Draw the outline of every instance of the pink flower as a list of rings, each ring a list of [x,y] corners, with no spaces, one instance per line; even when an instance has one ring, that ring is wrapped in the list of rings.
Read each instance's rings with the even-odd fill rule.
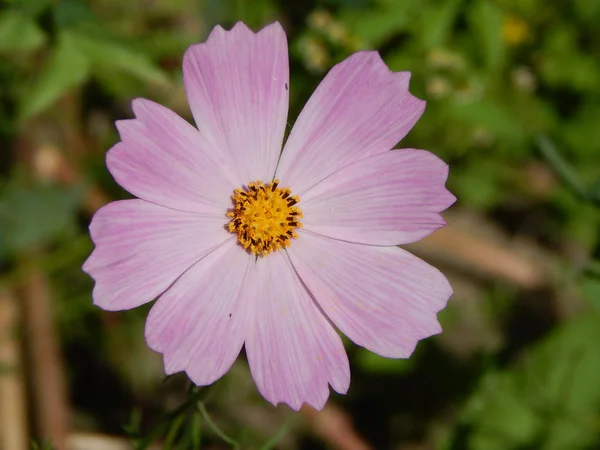
[[[391,150],[409,131],[424,111],[425,103],[408,92],[409,72],[392,73],[376,52],[359,52],[332,68],[299,115],[282,151],[289,99],[289,71],[286,35],[278,22],[254,33],[240,22],[229,31],[216,26],[205,43],[191,46],[183,58],[184,85],[198,130],[167,108],[143,99],[133,100],[135,119],[116,122],[121,139],[107,154],[107,166],[118,183],[139,199],[112,202],[96,213],[89,228],[96,248],[83,267],[95,280],[94,303],[107,310],[128,310],[158,298],[147,317],[146,336],[149,347],[163,354],[166,373],[185,371],[196,385],[209,385],[227,373],[244,345],[251,372],[261,394],[273,404],[284,402],[296,410],[306,403],[320,410],[332,389],[345,394],[350,382],[349,360],[335,326],[358,345],[389,358],[408,358],[419,340],[441,332],[436,316],[453,292],[441,272],[397,246],[418,240],[446,224],[439,214],[456,200],[445,188],[448,166],[427,150]]]

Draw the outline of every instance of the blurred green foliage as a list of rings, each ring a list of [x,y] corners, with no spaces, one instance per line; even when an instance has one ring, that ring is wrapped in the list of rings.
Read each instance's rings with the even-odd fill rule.
[[[75,219],[78,206],[81,201],[81,189],[74,188],[68,189],[55,186],[25,186],[17,184],[13,179],[11,184],[3,189],[3,194],[0,200],[0,226],[3,232],[3,247],[5,252],[11,252],[16,255],[19,250],[25,250],[35,248],[49,241],[74,237],[79,230]],[[43,227],[39,222],[43,217]]]
[[[600,388],[597,383],[600,366],[596,343],[600,340],[600,330],[596,316],[582,318],[560,326],[549,336],[529,349],[523,360],[510,370],[491,371],[482,378],[480,385],[469,400],[463,413],[463,420],[471,430],[468,440],[469,448],[484,450],[534,448],[543,449],[592,448],[592,444],[597,443],[598,426],[600,422],[598,407],[600,400]]]
[[[0,181],[0,281],[9,285],[20,280],[25,269],[18,264],[18,253],[38,249],[57,298],[56,315],[70,368],[70,387],[75,404],[106,432],[117,432],[119,425],[106,417],[117,409],[116,419],[133,404],[148,406],[160,377],[160,362],[146,360],[141,339],[145,310],[122,313],[120,321],[107,323],[91,305],[91,283],[79,269],[89,249],[83,203],[87,184],[97,183],[115,199],[125,196],[105,172],[104,151],[118,139],[111,121],[131,115],[129,100],[140,95],[168,105],[189,118],[181,83],[180,59],[186,47],[202,40],[216,23],[228,26],[241,19],[256,29],[273,20],[280,20],[288,32],[291,62],[291,123],[326,70],[355,51],[376,48],[393,71],[412,71],[411,92],[428,101],[426,113],[401,146],[427,148],[451,164],[450,189],[457,195],[459,208],[492,222],[506,235],[531,241],[554,259],[559,273],[545,292],[526,293],[474,277],[480,313],[474,320],[482,336],[470,336],[457,325],[465,315],[459,290],[442,320],[447,333],[466,333],[458,341],[474,341],[474,350],[466,357],[442,338],[420,345],[415,357],[407,361],[386,360],[361,349],[350,348],[354,380],[348,397],[336,399],[351,412],[358,429],[379,448],[399,447],[404,442],[429,442],[430,448],[479,450],[522,449],[571,450],[600,448],[600,221],[600,1],[594,0],[280,0],[224,0],[88,1],[11,0],[0,9]],[[77,169],[80,181],[67,185],[39,179],[21,153],[24,145],[43,145],[49,140],[63,149]],[[237,391],[237,378],[227,379],[216,388],[217,408],[233,430],[257,447],[267,437],[244,429],[227,410],[228,391],[245,396],[235,401],[259,404],[257,394]],[[203,420],[196,411],[182,422],[169,422],[167,442],[175,448],[199,448]],[[83,380],[102,365],[123,392],[108,404],[99,400]],[[552,318],[541,330],[534,314],[524,313],[524,302],[535,303]],[[558,314],[549,298],[563,298],[578,312]],[[69,148],[73,136],[83,135],[87,148]],[[499,343],[486,347],[485,332],[497,333]],[[68,137],[55,139],[47,127],[61,129]],[[76,98],[76,114],[63,104]],[[129,435],[142,433],[134,423]],[[76,362],[83,358],[92,368]]]

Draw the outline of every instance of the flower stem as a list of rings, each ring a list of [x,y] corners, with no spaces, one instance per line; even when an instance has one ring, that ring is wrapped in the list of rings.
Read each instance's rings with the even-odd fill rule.
[[[165,433],[171,426],[171,424],[181,416],[186,413],[191,406],[201,401],[202,396],[206,394],[205,390],[192,387],[189,392],[188,397],[180,406],[171,412],[164,416],[158,426],[153,429],[150,433],[139,441],[135,446],[135,450],[146,450],[157,438]]]
[[[233,449],[240,450],[240,444],[235,440],[229,436],[222,430],[218,426],[211,418],[203,402],[199,400],[197,406],[201,414],[204,421],[217,436],[225,442],[231,445]]]
[[[537,143],[541,153],[554,171],[571,190],[582,199],[589,200],[589,195],[587,190],[581,181],[579,176],[575,170],[561,155],[552,141],[546,135],[540,135],[537,139]]]
[[[273,435],[259,450],[269,450],[273,449],[278,442],[286,435],[294,422],[297,416],[290,416],[280,428],[275,435]]]

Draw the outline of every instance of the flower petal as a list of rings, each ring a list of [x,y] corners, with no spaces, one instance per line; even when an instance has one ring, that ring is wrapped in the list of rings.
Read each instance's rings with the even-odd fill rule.
[[[96,248],[82,267],[96,282],[93,292],[94,303],[106,310],[121,310],[133,308],[152,300],[162,293],[185,271],[208,253],[222,245],[228,239],[235,238],[225,230],[226,218],[207,216],[173,210],[141,200],[136,199],[113,202],[98,210],[91,221],[90,232]]]
[[[391,72],[376,52],[358,52],[332,68],[304,107],[287,140],[277,171],[277,177],[297,195],[302,196],[306,190],[336,171],[367,156],[390,150],[407,134],[424,111],[425,102],[411,95],[408,90],[410,72]]]
[[[231,206],[230,196],[234,188],[239,187],[238,183],[224,165],[214,159],[214,148],[194,127],[170,110],[156,103],[143,99],[135,99],[132,104],[137,119],[118,121],[117,125],[122,141],[114,146],[107,154],[107,166],[117,182],[131,193],[145,200],[164,206],[185,211],[203,213],[224,214],[227,208]]]
[[[246,340],[246,350],[251,372],[261,394],[274,405],[282,401],[297,411],[304,402],[319,410],[323,407],[329,395],[328,382],[338,393],[346,393],[350,380],[349,363],[340,337],[320,311],[296,275],[285,252],[280,251],[257,260],[252,277],[255,300],[253,318]]]
[[[211,33],[206,43],[191,46],[184,56],[183,65],[184,84],[196,123],[203,135],[224,153],[244,183],[259,179],[266,182],[272,179],[281,149],[287,118],[289,95],[289,68],[286,35],[279,23],[271,24],[255,34],[239,21],[229,32],[218,26]]]
[[[452,291],[450,285],[441,272],[409,253],[397,247],[378,247],[344,242],[301,231],[298,239],[287,251],[296,271],[325,313],[340,330],[357,344],[385,357],[406,358],[412,353],[418,341],[442,331],[435,315],[446,305]]]
[[[183,275],[159,298],[149,313],[146,324],[146,338],[149,346],[156,351],[164,354],[166,372],[169,374],[184,370],[196,385],[206,385],[211,384],[227,372],[241,351],[248,327],[248,311],[249,301],[245,298],[244,291],[249,267],[254,263],[254,258],[240,247],[235,240],[231,240],[193,266]]]
[[[416,241],[445,225],[445,220],[438,214],[457,200],[445,187],[449,167],[436,156],[427,151],[409,149],[391,151],[372,156],[347,166],[319,183],[302,197],[303,225],[308,230],[337,239],[374,245],[398,245]]]

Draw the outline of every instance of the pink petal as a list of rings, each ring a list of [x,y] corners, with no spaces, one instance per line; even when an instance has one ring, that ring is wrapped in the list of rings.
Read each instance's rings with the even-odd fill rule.
[[[229,32],[218,26],[212,31],[206,43],[191,46],[184,56],[183,66],[184,84],[196,123],[203,135],[224,153],[244,183],[258,179],[266,182],[272,179],[281,149],[288,111],[289,68],[286,35],[279,23],[271,24],[255,34],[239,21]]]
[[[243,345],[248,327],[248,307],[250,303],[245,290],[246,280],[250,265],[254,263],[255,258],[243,250],[235,240],[231,240],[193,266],[164,293],[155,304],[148,315],[146,326],[146,338],[149,346],[156,351],[164,354],[166,373],[172,373],[185,370],[192,381],[197,385],[206,385],[211,384],[227,372],[237,357]]]
[[[341,339],[320,311],[296,275],[285,252],[281,251],[259,259],[253,269],[249,288],[253,289],[255,300],[251,322],[246,341],[246,350],[251,372],[261,394],[274,405],[282,401],[297,411],[304,402],[319,410],[323,407],[329,395],[328,382],[338,393],[345,393],[349,387],[350,377],[348,360]]]
[[[410,74],[406,72],[391,72],[376,52],[358,52],[331,69],[307,103],[295,124],[286,143],[277,171],[277,177],[296,194],[301,197],[312,186],[343,167],[365,157],[390,150],[407,134],[424,111],[425,103],[410,94],[408,88]]]
[[[132,104],[137,119],[116,122],[122,141],[114,146],[107,154],[107,166],[118,183],[134,195],[148,201],[179,210],[202,213],[224,214],[227,208],[231,206],[230,196],[234,188],[238,187],[242,180],[235,180],[226,168],[215,159],[215,151],[212,144],[208,143],[194,127],[169,109],[145,99],[135,99]]]
[[[150,301],[157,297],[193,264],[229,239],[235,239],[225,229],[226,217],[201,215],[173,210],[144,201],[135,199],[113,202],[96,211],[90,226],[90,232],[96,248],[82,267],[96,282],[93,292],[94,303],[106,310],[121,310],[133,308]]]
[[[441,272],[409,253],[397,247],[378,247],[344,242],[302,231],[297,241],[287,250],[295,269],[324,312],[341,331],[357,344],[385,357],[404,358],[410,356],[419,340],[441,332],[436,316],[437,312],[444,308],[452,292],[450,285]]]
[[[322,181],[303,195],[301,205],[304,216],[302,221],[305,228],[316,233],[343,240],[374,245],[392,245],[409,243],[420,239],[446,224],[439,213],[454,203],[455,197],[445,189],[449,166],[430,152],[410,149],[391,151],[368,157],[356,163],[349,165]]]

